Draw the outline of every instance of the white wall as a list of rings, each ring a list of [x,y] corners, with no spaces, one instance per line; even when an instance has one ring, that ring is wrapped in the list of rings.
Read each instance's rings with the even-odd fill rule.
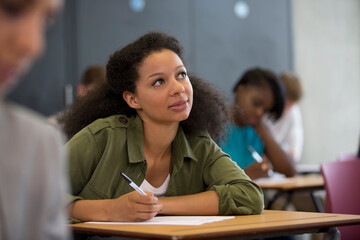
[[[303,163],[312,163],[330,161],[334,161],[339,154],[355,152],[359,144],[360,130],[360,0],[354,0],[340,1],[336,0],[293,0],[293,5],[294,67],[295,72],[299,75],[303,82],[305,95],[301,103],[305,132]]]

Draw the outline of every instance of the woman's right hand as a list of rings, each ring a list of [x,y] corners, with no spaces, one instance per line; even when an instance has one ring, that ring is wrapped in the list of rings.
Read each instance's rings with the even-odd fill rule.
[[[140,194],[136,191],[133,191],[120,197],[115,199],[111,200],[107,208],[107,213],[109,217],[109,221],[127,221],[136,222],[145,221],[151,219],[159,213],[162,209],[162,205],[158,203],[158,198],[153,195],[152,193],[148,192],[146,196]]]

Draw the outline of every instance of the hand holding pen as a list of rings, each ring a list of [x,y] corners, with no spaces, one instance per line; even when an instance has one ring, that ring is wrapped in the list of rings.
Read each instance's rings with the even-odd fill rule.
[[[256,162],[249,166],[247,169],[246,173],[253,179],[259,178],[262,177],[267,177],[272,175],[273,173],[272,168],[271,170],[271,165],[269,161],[266,157],[267,156],[262,157],[250,144],[247,148],[251,154],[252,157]]]
[[[125,174],[121,173],[121,175],[131,187],[136,190],[115,199],[113,207],[113,214],[120,214],[124,217],[124,221],[145,221],[151,219],[158,214],[158,212],[162,209],[162,205],[159,202],[158,198],[153,195],[152,193],[148,192],[146,193],[142,190],[128,177]]]

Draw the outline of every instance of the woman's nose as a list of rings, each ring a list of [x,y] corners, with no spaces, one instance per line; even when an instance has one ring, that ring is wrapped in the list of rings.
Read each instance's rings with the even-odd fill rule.
[[[185,92],[185,88],[183,84],[176,79],[174,79],[176,78],[172,79],[172,82],[171,95],[183,94]]]
[[[256,113],[257,117],[261,118],[262,117],[264,113],[264,109],[260,107],[256,109]]]
[[[42,53],[44,46],[44,41],[45,21],[42,17],[34,15],[24,20],[24,24],[19,24],[15,31],[15,35],[13,39],[14,43],[14,50],[18,55],[19,57],[23,58],[32,59],[36,59]]]

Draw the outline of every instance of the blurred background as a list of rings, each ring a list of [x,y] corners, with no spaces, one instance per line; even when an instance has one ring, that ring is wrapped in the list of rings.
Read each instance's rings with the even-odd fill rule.
[[[292,71],[301,78],[304,89],[304,97],[300,104],[303,116],[305,136],[303,157],[301,163],[307,164],[334,161],[342,153],[355,153],[359,145],[360,137],[360,0],[339,1],[335,0],[105,0],[67,0],[64,9],[55,25],[49,28],[47,35],[48,45],[46,53],[35,65],[31,72],[27,74],[17,89],[8,96],[11,100],[27,106],[48,116],[62,110],[75,100],[75,90],[85,69],[92,64],[106,64],[109,55],[145,33],[156,30],[164,31],[177,37],[183,43],[188,71],[192,72],[212,83],[230,99],[233,97],[231,90],[234,84],[246,69],[256,67],[267,68],[279,74],[283,71]]]

